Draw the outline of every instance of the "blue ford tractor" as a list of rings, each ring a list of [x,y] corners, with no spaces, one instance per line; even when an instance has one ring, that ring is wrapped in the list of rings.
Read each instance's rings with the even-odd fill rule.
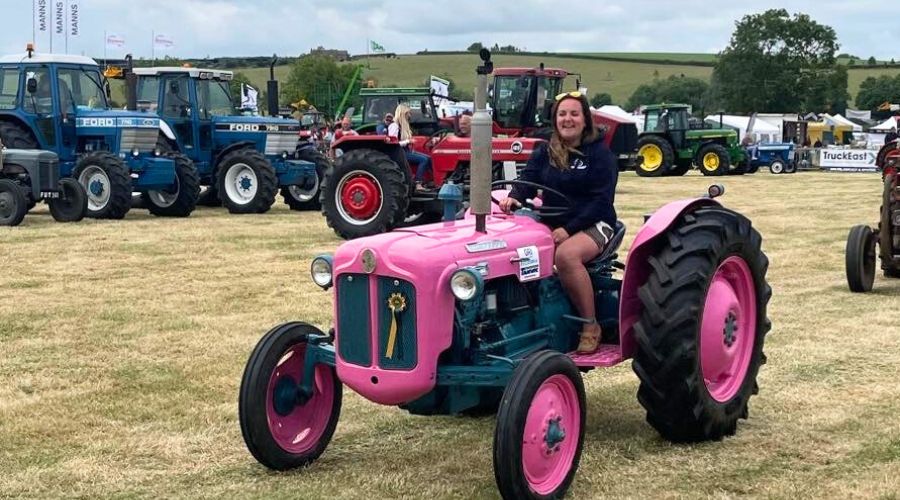
[[[274,117],[240,116],[233,103],[229,88],[233,75],[230,71],[181,67],[125,68],[126,87],[130,86],[128,74],[133,73],[138,108],[157,112],[163,119],[157,145],[163,151],[178,151],[191,158],[198,170],[201,185],[208,187],[199,203],[206,205],[224,204],[231,213],[262,213],[268,211],[274,202],[279,186],[286,203],[294,210],[318,209],[318,184],[328,165],[328,160],[313,148],[298,148],[300,125],[297,121]]]
[[[36,54],[29,48],[26,54],[0,57],[0,138],[7,147],[21,149],[40,149],[54,152],[59,157],[59,176],[76,178],[88,194],[88,217],[120,219],[130,210],[132,191],[140,192],[146,207],[156,216],[188,216],[195,207],[199,192],[197,172],[189,159],[182,155],[163,155],[156,145],[160,122],[156,115],[110,109],[108,103],[108,87],[95,60],[82,56],[51,54]]]

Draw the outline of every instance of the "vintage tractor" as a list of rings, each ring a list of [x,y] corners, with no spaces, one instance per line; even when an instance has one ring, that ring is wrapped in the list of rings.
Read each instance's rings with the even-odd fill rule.
[[[756,146],[750,151],[750,155],[745,156],[744,165],[743,167],[748,174],[756,173],[761,167],[767,167],[772,174],[795,173],[797,169],[794,147],[793,143],[763,143]]]
[[[297,121],[277,117],[277,108],[270,111],[271,117],[241,116],[233,104],[229,88],[232,72],[188,67],[152,67],[148,68],[125,68],[116,74],[128,81],[127,75],[133,72],[136,89],[131,90],[126,82],[126,93],[135,92],[138,107],[158,112],[162,120],[157,147],[166,152],[178,151],[190,157],[198,171],[201,185],[207,186],[200,203],[206,205],[224,204],[230,213],[264,213],[272,207],[279,187],[286,203],[294,210],[318,209],[318,192],[321,178],[329,165],[328,160],[312,147],[298,148],[300,127]]]
[[[94,60],[83,56],[52,54],[36,54],[29,48],[26,54],[0,57],[0,138],[9,148],[49,150],[59,155],[60,176],[76,178],[88,194],[88,217],[120,219],[131,209],[133,191],[140,192],[149,211],[159,216],[187,216],[194,210],[199,193],[197,172],[189,159],[182,155],[163,156],[156,146],[160,120],[155,114],[108,109],[108,88]]]
[[[76,222],[83,219],[87,211],[87,195],[82,186],[72,178],[59,179],[59,168],[57,155],[49,151],[4,149],[0,143],[0,226],[15,226],[21,223],[27,212],[40,200],[48,203],[51,215],[57,222]]]
[[[764,361],[763,344],[770,325],[766,310],[771,291],[766,281],[768,261],[761,248],[762,238],[747,218],[720,205],[721,186],[712,186],[707,196],[668,203],[651,215],[636,235],[624,266],[615,255],[626,231],[620,222],[607,248],[588,265],[603,340],[598,352],[575,354],[581,323],[554,272],[554,246],[550,230],[536,219],[568,207],[534,207],[509,215],[498,213],[490,198],[490,121],[480,89],[473,124],[472,206],[463,218],[456,218],[459,201],[448,198],[445,221],[344,242],[333,255],[318,256],[311,264],[312,279],[320,288],[334,290],[334,326],[326,333],[300,320],[273,327],[258,343],[246,364],[239,395],[239,419],[243,437],[251,454],[264,466],[281,471],[305,466],[318,458],[330,442],[339,418],[344,384],[376,404],[395,405],[419,415],[497,412],[493,459],[495,481],[504,498],[561,498],[575,477],[587,424],[583,371],[616,365],[630,358],[639,381],[638,401],[646,410],[648,423],[668,439],[678,442],[717,440],[735,433],[739,419],[748,417],[748,401],[757,391],[756,374]]]
[[[877,156],[877,165],[882,173],[883,192],[879,221],[875,229],[865,225],[857,225],[852,228],[849,234],[845,252],[846,274],[850,290],[854,292],[871,292],[874,283],[876,259],[877,253],[884,277],[889,278],[900,278],[900,172],[900,153],[897,142],[891,142],[882,147]]]
[[[732,165],[740,165],[745,159],[744,151],[739,145],[737,134],[734,130],[726,128],[693,128],[690,123],[687,104],[661,104],[644,107],[644,128],[637,141],[637,154],[643,159],[636,166],[637,175],[648,177],[684,175],[695,164],[703,175],[715,176],[729,174]],[[707,127],[704,123],[699,127]]]

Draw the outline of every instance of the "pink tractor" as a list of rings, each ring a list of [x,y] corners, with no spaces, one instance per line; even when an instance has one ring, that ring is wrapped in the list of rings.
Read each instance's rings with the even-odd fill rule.
[[[747,218],[721,205],[715,198],[724,191],[713,185],[706,196],[667,203],[652,214],[638,231],[623,265],[616,253],[626,233],[620,222],[608,248],[588,266],[595,294],[597,318],[604,332],[600,350],[590,354],[575,354],[581,323],[554,273],[554,246],[549,229],[535,219],[566,208],[531,205],[511,215],[501,214],[489,200],[490,154],[487,148],[490,117],[480,110],[473,120],[473,165],[470,209],[463,218],[454,217],[460,201],[450,198],[444,221],[346,241],[331,255],[316,256],[311,265],[312,280],[325,290],[334,290],[334,326],[326,332],[299,320],[276,326],[261,339],[246,364],[239,395],[239,421],[247,448],[260,463],[274,470],[290,470],[314,462],[329,444],[339,419],[344,385],[371,401],[423,415],[497,412],[492,456],[496,483],[503,498],[556,498],[564,496],[575,476],[581,455],[587,416],[583,373],[630,360],[640,383],[636,399],[646,410],[647,420],[663,437],[676,442],[714,441],[735,433],[739,419],[748,417],[748,401],[757,391],[757,372],[765,360],[762,347],[770,325],[766,312],[771,290],[766,281],[768,261],[761,249],[762,238]]]

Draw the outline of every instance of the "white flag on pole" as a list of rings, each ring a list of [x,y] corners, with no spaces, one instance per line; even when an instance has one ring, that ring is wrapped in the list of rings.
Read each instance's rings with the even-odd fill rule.
[[[432,75],[430,78],[430,88],[435,97],[434,101],[436,106],[446,102],[449,94],[449,86],[450,82],[448,80]]]
[[[255,111],[258,110],[258,106],[257,102],[258,96],[258,91],[250,85],[241,84],[241,109],[250,109]]]
[[[117,34],[107,34],[105,44],[107,49],[120,49],[125,47],[125,39]]]
[[[155,49],[169,49],[174,47],[174,41],[172,37],[168,35],[164,34],[156,33],[153,39],[153,44]]]

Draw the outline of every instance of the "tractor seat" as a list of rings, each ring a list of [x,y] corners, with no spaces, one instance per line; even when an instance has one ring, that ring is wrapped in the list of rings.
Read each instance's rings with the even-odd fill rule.
[[[617,254],[616,252],[623,242],[626,231],[626,227],[622,222],[617,220],[614,229],[614,233],[609,242],[600,254],[586,264],[589,268],[603,263],[615,259]]]

